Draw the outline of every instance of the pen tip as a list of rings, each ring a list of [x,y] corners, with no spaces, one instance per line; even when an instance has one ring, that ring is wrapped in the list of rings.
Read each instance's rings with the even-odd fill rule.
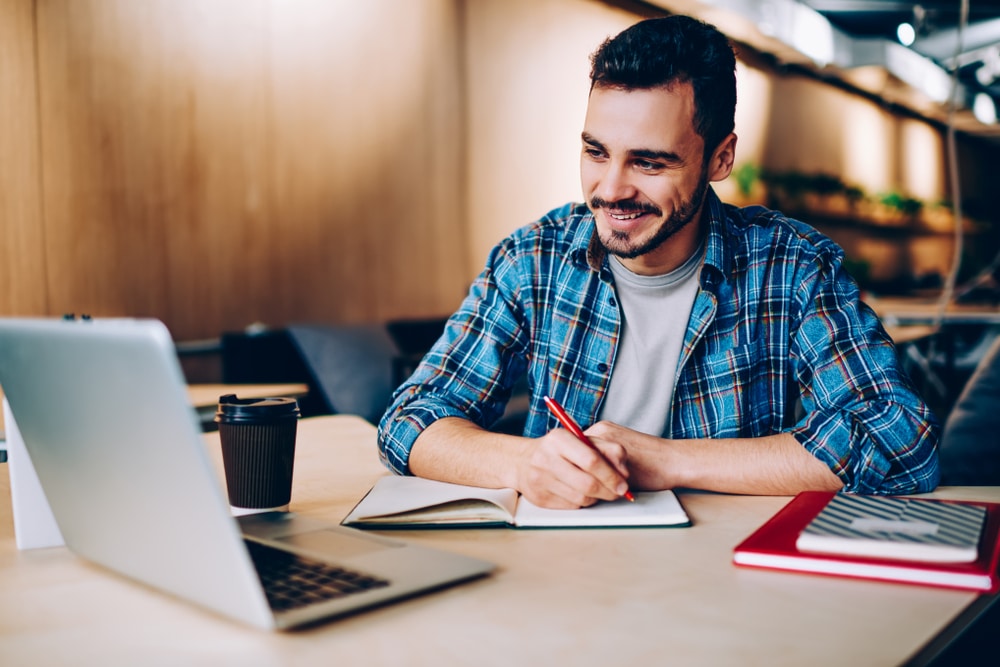
[[[631,491],[626,491],[624,495],[625,498],[631,502],[635,502],[635,498]]]

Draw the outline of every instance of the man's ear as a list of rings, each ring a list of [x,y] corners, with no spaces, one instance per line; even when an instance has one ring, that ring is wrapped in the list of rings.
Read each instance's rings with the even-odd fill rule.
[[[721,181],[727,178],[730,174],[733,168],[735,157],[735,150],[737,142],[737,135],[734,133],[729,133],[719,144],[713,152],[709,162],[708,168],[709,180],[713,182]]]

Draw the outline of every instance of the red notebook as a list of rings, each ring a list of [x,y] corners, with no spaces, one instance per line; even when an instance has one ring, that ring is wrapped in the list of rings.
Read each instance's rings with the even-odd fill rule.
[[[973,562],[959,563],[925,562],[835,554],[808,553],[798,550],[795,545],[800,533],[833,497],[834,492],[801,492],[776,514],[734,549],[733,563],[743,566],[925,585],[993,593],[1000,591],[1000,579],[996,573],[1000,554],[1000,503],[968,502],[987,508],[987,515],[980,542],[978,557]]]

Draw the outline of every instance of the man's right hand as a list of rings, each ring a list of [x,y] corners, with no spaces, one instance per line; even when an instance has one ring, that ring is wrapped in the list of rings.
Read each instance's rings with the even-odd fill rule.
[[[414,443],[409,460],[409,471],[416,475],[447,482],[492,488],[510,487],[515,489],[536,505],[549,508],[568,509],[592,505],[600,500],[615,500],[623,496],[628,487],[625,448],[618,444],[591,438],[601,454],[581,442],[563,428],[557,428],[538,439],[488,432],[466,419],[452,417],[438,420],[425,429]]]
[[[544,507],[563,509],[577,508],[592,505],[600,500],[618,500],[628,489],[628,474],[625,449],[619,445],[606,442],[594,442],[599,452],[580,441],[565,429],[557,428],[540,438],[528,441],[524,457],[518,462],[517,489],[534,504]]]

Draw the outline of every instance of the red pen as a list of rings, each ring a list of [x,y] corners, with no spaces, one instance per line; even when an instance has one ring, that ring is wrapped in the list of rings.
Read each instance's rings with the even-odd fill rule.
[[[600,451],[584,433],[578,424],[565,411],[557,401],[545,395],[543,399],[546,405],[552,413],[563,426],[579,440],[603,457]],[[625,498],[632,502],[636,501],[633,495],[628,488],[624,494]]]

